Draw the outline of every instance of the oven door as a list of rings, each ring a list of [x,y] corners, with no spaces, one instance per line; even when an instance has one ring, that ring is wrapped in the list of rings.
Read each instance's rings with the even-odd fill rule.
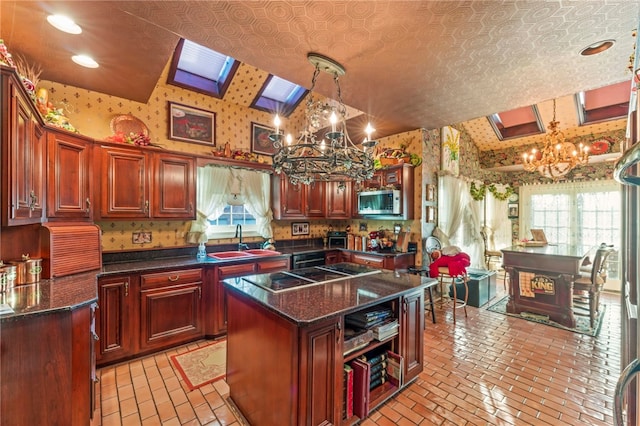
[[[306,253],[298,254],[294,254],[291,258],[292,260],[291,269],[299,269],[308,267],[319,266],[325,265],[325,256],[323,251],[321,252]]]

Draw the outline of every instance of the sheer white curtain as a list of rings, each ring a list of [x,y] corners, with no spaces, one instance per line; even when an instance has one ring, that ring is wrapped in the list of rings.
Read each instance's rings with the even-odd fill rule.
[[[460,226],[463,214],[463,199],[465,192],[463,186],[464,182],[462,180],[450,175],[444,175],[439,177],[438,182],[438,200],[440,200],[438,206],[438,226],[433,230],[433,235],[440,240],[443,246],[451,245],[451,239]]]
[[[246,209],[251,215],[255,217],[257,230],[260,235],[265,238],[271,238],[273,235],[271,223],[273,219],[273,214],[270,205],[270,192],[271,188],[270,181],[270,176],[266,173],[241,169],[237,169],[232,171],[233,176],[241,181],[240,192],[244,200],[244,205]]]
[[[188,242],[207,242],[206,230],[208,225],[207,218],[217,218],[222,214],[227,203],[227,198],[230,193],[230,188],[232,179],[231,170],[227,168],[211,166],[197,167],[197,189],[196,212],[196,220],[192,221],[191,227],[187,237]]]
[[[492,193],[487,192],[484,199],[486,211],[485,216],[486,219],[485,228],[487,235],[487,245],[488,250],[499,250],[502,248],[512,246],[512,235],[511,222],[508,216],[508,200],[498,200]],[[503,193],[507,190],[500,185],[496,185],[498,192]]]

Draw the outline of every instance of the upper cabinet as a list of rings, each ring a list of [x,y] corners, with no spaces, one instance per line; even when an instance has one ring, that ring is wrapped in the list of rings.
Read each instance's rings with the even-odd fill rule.
[[[347,219],[351,218],[351,213],[352,209],[351,202],[351,193],[352,185],[348,183],[344,185],[340,182],[334,181],[326,182],[327,212],[326,217],[334,219]]]
[[[325,182],[315,182],[308,185],[304,184],[299,184],[293,185],[284,174],[276,175],[272,176],[272,206],[274,219],[324,218],[326,214]]]
[[[2,79],[0,91],[0,101],[2,109],[1,130],[2,199],[1,204],[2,225],[9,226],[43,222],[45,211],[44,205],[45,201],[44,171],[45,163],[45,139],[41,119],[18,77],[13,69],[1,67]]]
[[[92,218],[91,176],[91,149],[94,142],[90,139],[60,130],[48,129],[47,133],[48,165],[47,170],[48,180],[47,203],[47,218],[54,218],[88,220]]]
[[[354,183],[354,188],[352,200],[353,212],[353,217],[363,217],[357,215],[358,191],[365,189],[369,190],[384,189],[396,189],[401,191],[401,215],[396,215],[376,216],[382,219],[397,219],[408,220],[414,218],[414,166],[406,163],[402,163],[389,166],[376,171],[372,177],[362,183],[359,188]]]
[[[171,219],[195,219],[196,183],[195,158],[171,153],[154,152],[144,149],[103,145],[97,150],[95,170],[99,170],[100,206],[93,218],[100,219],[161,218]]]

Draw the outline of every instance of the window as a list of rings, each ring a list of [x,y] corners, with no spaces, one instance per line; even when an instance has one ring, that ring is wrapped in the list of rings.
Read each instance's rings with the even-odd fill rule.
[[[176,48],[169,73],[168,83],[219,98],[222,98],[229,85],[231,78],[239,66],[239,62],[232,58],[182,38]]]
[[[527,186],[521,187],[521,200],[524,204],[521,208],[521,238],[531,238],[530,229],[543,229],[550,243],[556,243],[576,245],[585,253],[601,243],[612,244],[619,249],[621,242],[620,224],[621,220],[621,195],[619,185],[613,181],[595,181],[589,182]],[[610,257],[608,263],[608,278],[618,279],[618,257],[616,251]]]
[[[532,105],[504,112],[493,114],[487,117],[499,140],[505,140],[538,134],[542,134],[544,129],[536,106]]]
[[[257,235],[256,218],[248,212],[244,205],[233,205],[227,204],[224,209],[223,213],[216,219],[208,219],[207,237],[212,238],[224,238],[222,237],[232,238],[235,234],[236,225],[242,225],[243,235]]]
[[[253,101],[251,107],[271,113],[277,113],[286,116],[290,115],[307,93],[307,89],[276,76],[270,75],[265,82],[261,90]]]
[[[627,81],[596,89],[581,92],[576,95],[576,102],[578,109],[578,113],[581,125],[610,120],[626,118],[628,114],[631,89],[631,84]]]

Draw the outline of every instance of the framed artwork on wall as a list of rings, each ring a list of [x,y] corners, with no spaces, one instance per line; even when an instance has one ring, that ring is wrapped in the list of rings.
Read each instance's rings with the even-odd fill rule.
[[[426,185],[425,193],[425,197],[426,201],[435,201],[435,185],[429,184]]]
[[[435,223],[436,221],[436,207],[432,206],[427,206],[426,209],[426,217],[425,219],[427,223]]]
[[[251,125],[251,151],[258,154],[273,156],[276,152],[273,142],[269,139],[269,135],[275,132],[275,129],[264,125],[252,122]]]
[[[169,139],[215,146],[215,113],[197,108],[179,104],[173,102],[169,102]]]
[[[459,164],[460,142],[460,132],[451,126],[444,126],[441,131],[441,144],[442,160],[441,167],[443,171],[455,176],[459,176]]]
[[[519,207],[518,203],[508,203],[508,218],[512,219],[514,218],[518,218],[519,216]]]
[[[293,236],[300,235],[309,235],[310,231],[309,230],[309,222],[294,222],[291,224],[292,228],[292,234]]]

